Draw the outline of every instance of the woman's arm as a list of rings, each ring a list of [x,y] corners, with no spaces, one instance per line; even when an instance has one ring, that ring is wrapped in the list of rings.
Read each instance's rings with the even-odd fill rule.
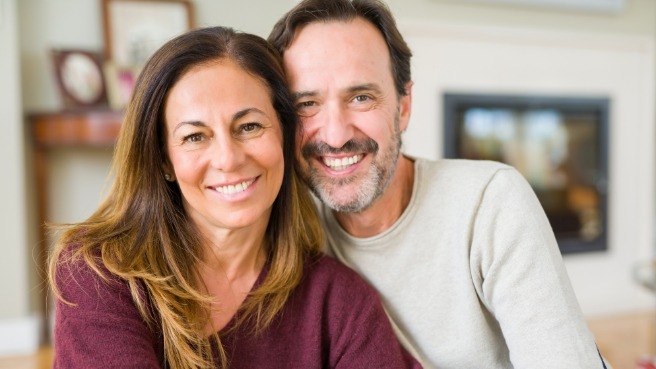
[[[329,363],[329,367],[337,369],[360,368],[383,368],[387,369],[396,368],[421,368],[420,364],[402,347],[394,334],[391,324],[384,310],[377,292],[370,286],[355,272],[339,264],[332,273],[334,280],[334,284],[328,296],[328,318],[327,323],[332,336]],[[338,263],[331,259],[332,263]]]

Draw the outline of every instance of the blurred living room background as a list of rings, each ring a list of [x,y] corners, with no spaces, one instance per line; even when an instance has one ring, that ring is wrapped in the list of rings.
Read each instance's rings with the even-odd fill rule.
[[[553,225],[575,293],[601,351],[615,369],[648,369],[648,361],[656,358],[656,70],[656,0],[386,0],[413,52],[412,71],[414,83],[412,119],[402,139],[405,153],[425,158],[464,157],[507,161],[522,171],[535,189]],[[291,0],[0,0],[0,115],[4,132],[0,149],[2,181],[0,195],[0,231],[4,238],[0,263],[0,368],[38,369],[51,367],[52,301],[43,278],[44,256],[54,240],[41,225],[81,221],[92,213],[108,188],[112,146],[119,128],[124,105],[141,64],[157,44],[190,27],[224,25],[266,37],[276,20],[298,1]]]

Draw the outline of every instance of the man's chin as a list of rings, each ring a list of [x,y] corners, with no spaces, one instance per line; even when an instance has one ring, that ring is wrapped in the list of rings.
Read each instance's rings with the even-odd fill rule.
[[[375,187],[368,181],[363,181],[354,176],[347,178],[332,178],[320,177],[315,175],[305,179],[315,196],[323,203],[330,208],[336,211],[348,213],[360,212],[369,206],[375,197],[372,190]]]
[[[329,193],[322,191],[314,191],[317,196],[321,201],[324,204],[332,210],[343,213],[356,213],[361,211],[368,207],[368,203],[359,198],[353,196],[353,192],[348,192],[349,196],[339,196],[339,194]]]

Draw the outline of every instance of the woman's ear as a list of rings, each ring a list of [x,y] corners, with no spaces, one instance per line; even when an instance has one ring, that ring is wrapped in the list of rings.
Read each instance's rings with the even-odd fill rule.
[[[170,182],[174,182],[176,179],[172,165],[171,166],[167,159],[162,165],[162,169],[163,175],[166,181]]]

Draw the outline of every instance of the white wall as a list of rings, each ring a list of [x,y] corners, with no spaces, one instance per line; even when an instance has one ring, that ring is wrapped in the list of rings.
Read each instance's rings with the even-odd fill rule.
[[[412,119],[404,141],[406,153],[437,159],[442,153],[442,111],[441,100],[443,92],[491,93],[584,96],[607,96],[611,98],[609,173],[609,251],[565,256],[566,266],[584,312],[587,316],[637,310],[654,306],[654,296],[638,286],[632,278],[631,272],[636,263],[653,256],[654,194],[654,173],[655,163],[654,140],[656,133],[654,126],[654,40],[640,36],[591,34],[554,31],[540,31],[512,28],[467,26],[433,22],[429,24],[408,23],[401,26],[415,54],[413,64],[415,83]]]
[[[2,257],[0,257],[0,280],[12,288],[0,288],[2,299],[0,306],[0,341],[0,354],[31,352],[38,345],[38,321],[30,308],[29,264],[28,231],[26,209],[24,145],[24,136],[20,93],[19,54],[16,17],[16,0],[0,0],[0,82],[0,118],[3,127],[2,134],[3,143],[0,147],[0,172],[2,176],[0,188],[0,203],[2,207],[0,214],[0,233],[2,237]]]
[[[598,32],[612,34],[640,34],[654,37],[655,27],[656,2],[652,0],[625,0],[625,7],[619,12],[600,13],[596,12],[572,11],[565,8],[544,8],[524,6],[513,6],[494,4],[485,5],[477,4],[478,0],[463,1],[459,0],[389,0],[388,3],[398,20],[427,22],[448,22],[461,24],[485,26],[498,26],[527,29],[558,30],[580,32]],[[527,3],[536,2],[533,0],[523,0]],[[573,3],[581,0],[567,0]],[[600,2],[604,0],[590,0]]]

